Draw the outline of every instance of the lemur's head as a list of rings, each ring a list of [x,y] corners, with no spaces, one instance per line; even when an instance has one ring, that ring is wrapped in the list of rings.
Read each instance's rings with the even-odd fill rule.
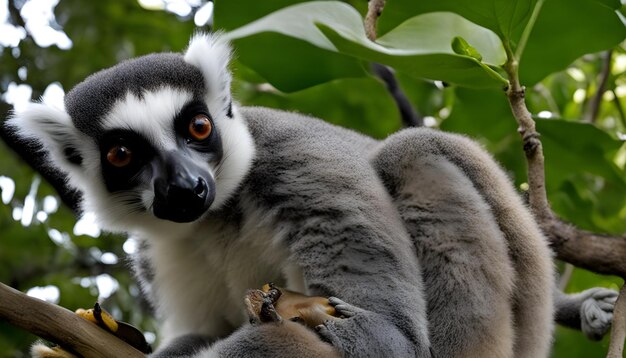
[[[226,42],[215,36],[199,34],[193,38],[185,54],[162,53],[149,55],[126,61],[92,75],[67,93],[64,108],[55,108],[46,104],[34,103],[10,118],[8,124],[21,135],[40,141],[48,153],[52,163],[68,175],[70,185],[83,192],[84,209],[95,213],[105,228],[112,229],[132,230],[135,225],[158,225],[165,221],[187,223],[196,221],[207,212],[220,206],[226,201],[248,170],[253,154],[253,144],[245,125],[233,106],[230,90],[231,75],[227,69],[231,50]]]

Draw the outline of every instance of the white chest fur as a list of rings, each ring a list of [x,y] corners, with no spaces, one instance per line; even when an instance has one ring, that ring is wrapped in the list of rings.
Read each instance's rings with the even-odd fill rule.
[[[243,299],[247,289],[258,288],[265,283],[272,282],[300,292],[304,292],[304,281],[298,267],[289,261],[289,254],[280,237],[280,233],[263,226],[247,225],[242,229],[222,225],[209,221],[199,225],[190,236],[176,239],[161,238],[150,240],[150,248],[155,274],[152,290],[156,298],[157,310],[164,323],[160,333],[165,340],[187,333],[199,333],[217,337],[227,335],[247,320]]]

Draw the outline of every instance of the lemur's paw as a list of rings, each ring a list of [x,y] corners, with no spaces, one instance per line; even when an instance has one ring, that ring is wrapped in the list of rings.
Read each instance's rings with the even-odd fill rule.
[[[272,284],[265,284],[261,290],[249,290],[245,299],[246,306],[251,323],[270,322],[275,322],[285,319],[301,323],[311,328],[314,328],[328,320],[338,319],[335,308],[326,297],[308,296],[295,292],[276,287]]]
[[[584,300],[581,306],[581,329],[588,338],[594,340],[600,340],[610,329],[613,317],[613,309],[619,292],[604,288],[594,288],[587,291],[590,296]]]
[[[331,306],[335,307],[336,315],[341,317],[345,317],[347,318],[351,317],[360,312],[363,312],[364,310],[360,308],[347,303],[340,299],[335,297],[330,297],[328,300]]]
[[[282,318],[276,310],[275,305],[282,294],[280,290],[272,286],[272,288],[267,290],[261,290],[255,289],[247,291],[244,301],[248,315],[251,324],[256,324],[268,322],[281,322]]]

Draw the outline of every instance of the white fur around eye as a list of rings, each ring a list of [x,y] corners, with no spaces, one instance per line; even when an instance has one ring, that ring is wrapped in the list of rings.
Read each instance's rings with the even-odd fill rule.
[[[188,91],[173,88],[169,86],[165,86],[153,91],[145,91],[140,97],[128,91],[127,95],[116,102],[107,115],[103,118],[102,125],[104,130],[123,129],[130,130],[141,134],[156,147],[163,151],[174,150],[176,146],[175,134],[173,128],[173,120],[181,110],[192,98],[192,94]]]

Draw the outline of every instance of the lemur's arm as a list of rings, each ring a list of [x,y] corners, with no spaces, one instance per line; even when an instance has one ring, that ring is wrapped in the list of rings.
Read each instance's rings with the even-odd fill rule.
[[[567,294],[555,288],[555,319],[557,323],[572,328],[581,330],[589,339],[596,340],[600,340],[608,331],[612,323],[614,305],[617,298],[618,292],[607,288],[595,287],[576,294]]]

